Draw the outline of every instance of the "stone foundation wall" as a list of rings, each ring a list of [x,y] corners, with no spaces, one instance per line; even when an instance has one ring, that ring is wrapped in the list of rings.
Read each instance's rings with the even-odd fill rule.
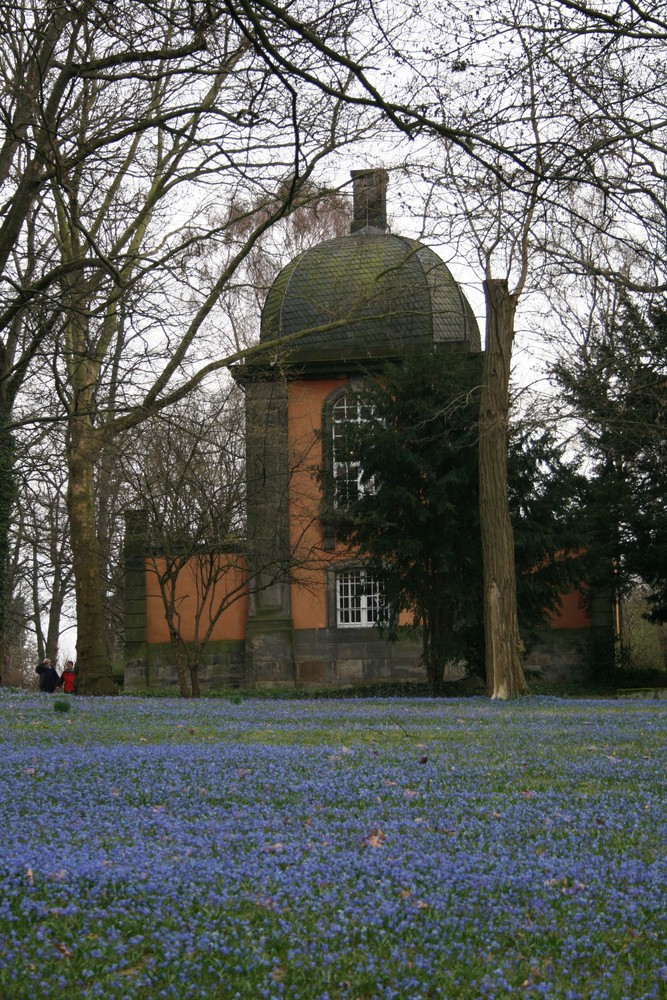
[[[295,688],[295,679],[293,645],[294,630],[291,620],[276,620],[272,622],[256,618],[248,621],[245,661],[245,687],[250,688],[258,687],[273,688]]]
[[[420,662],[421,643],[407,640],[389,644],[374,628],[346,629],[323,628],[295,632],[294,645],[295,679],[297,687],[330,687],[398,681],[424,681],[424,669]]]
[[[524,666],[526,670],[538,676],[540,680],[550,683],[567,683],[583,679],[588,671],[588,649],[591,639],[591,629],[562,629],[546,630],[540,633],[537,642],[526,657]]]
[[[206,647],[204,659],[199,668],[200,685],[203,691],[225,688],[238,688],[246,686],[245,679],[245,644],[241,641],[228,640],[211,642]],[[153,688],[178,690],[178,681],[173,652],[169,644],[145,644],[145,654],[143,658],[126,659],[124,674],[124,690],[135,691]]]
[[[251,636],[252,646],[246,651],[243,641],[217,641],[208,645],[199,673],[202,691],[261,687],[268,688],[315,688],[399,682],[425,682],[425,671],[421,661],[421,642],[404,639],[390,644],[374,629],[320,629],[292,631],[286,628],[278,631],[274,641],[269,642],[265,633]],[[591,629],[544,631],[526,658],[525,669],[549,683],[566,683],[582,679],[587,670],[587,652],[591,637]],[[168,644],[133,643],[125,664],[124,686],[127,691],[151,688],[178,688],[173,652]],[[459,679],[465,672],[463,664],[454,661],[445,668],[445,680]]]

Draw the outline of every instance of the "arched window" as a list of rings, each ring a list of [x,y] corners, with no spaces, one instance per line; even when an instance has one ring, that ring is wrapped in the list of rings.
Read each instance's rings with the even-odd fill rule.
[[[368,421],[372,416],[372,409],[357,392],[347,391],[334,402],[331,411],[331,436],[334,507],[345,507],[358,498],[361,493],[372,491],[372,484],[362,482],[363,470],[358,456],[355,451],[353,429]]]

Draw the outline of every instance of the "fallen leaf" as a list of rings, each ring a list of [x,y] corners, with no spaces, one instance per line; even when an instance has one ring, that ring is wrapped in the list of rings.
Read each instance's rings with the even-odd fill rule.
[[[128,977],[138,975],[145,970],[146,961],[142,959],[137,965],[124,968],[126,969],[119,970],[118,975]]]
[[[586,889],[586,885],[578,881],[574,881],[572,885],[566,885],[561,888],[561,892],[566,895],[574,895],[576,892],[581,891]]]
[[[364,839],[364,843],[369,847],[378,848],[384,846],[385,836],[381,829],[378,828],[377,830],[373,829]]]
[[[54,942],[55,948],[66,958],[74,958],[73,952],[68,949],[67,946],[62,943]]]

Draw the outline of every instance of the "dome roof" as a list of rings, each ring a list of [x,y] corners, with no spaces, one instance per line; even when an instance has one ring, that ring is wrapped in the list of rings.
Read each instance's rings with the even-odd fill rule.
[[[388,233],[383,229],[367,226],[346,236],[326,241],[300,254],[278,275],[269,292],[262,314],[261,342],[295,335],[293,343],[281,348],[281,354],[291,362],[360,361],[396,357],[430,349],[441,344],[467,344],[471,350],[480,350],[480,334],[472,309],[444,262],[429,248],[417,241]]]

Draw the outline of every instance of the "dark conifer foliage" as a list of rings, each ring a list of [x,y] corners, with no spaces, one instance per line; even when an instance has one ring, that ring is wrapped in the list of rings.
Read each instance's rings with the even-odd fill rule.
[[[667,622],[667,302],[663,300],[648,310],[626,295],[617,310],[602,329],[582,344],[574,355],[559,362],[555,369],[556,378],[581,425],[582,441],[590,459],[591,473],[587,488],[586,521],[590,549],[597,557],[597,573],[612,572],[621,591],[640,579],[650,586],[651,619]]]
[[[481,356],[448,351],[414,357],[388,369],[380,383],[372,383],[365,392],[369,421],[350,427],[350,451],[360,455],[366,489],[336,512],[337,535],[366,553],[368,570],[383,581],[386,603],[384,629],[396,636],[401,612],[410,612],[422,634],[424,660],[431,694],[441,692],[444,664],[462,658],[477,672],[483,672],[484,638],[478,484],[478,421]],[[558,601],[558,594],[579,578],[578,561],[559,558],[564,551],[575,552],[581,543],[575,515],[581,480],[568,466],[550,436],[519,429],[512,437],[509,464],[511,509],[515,529],[520,621],[527,641]]]

